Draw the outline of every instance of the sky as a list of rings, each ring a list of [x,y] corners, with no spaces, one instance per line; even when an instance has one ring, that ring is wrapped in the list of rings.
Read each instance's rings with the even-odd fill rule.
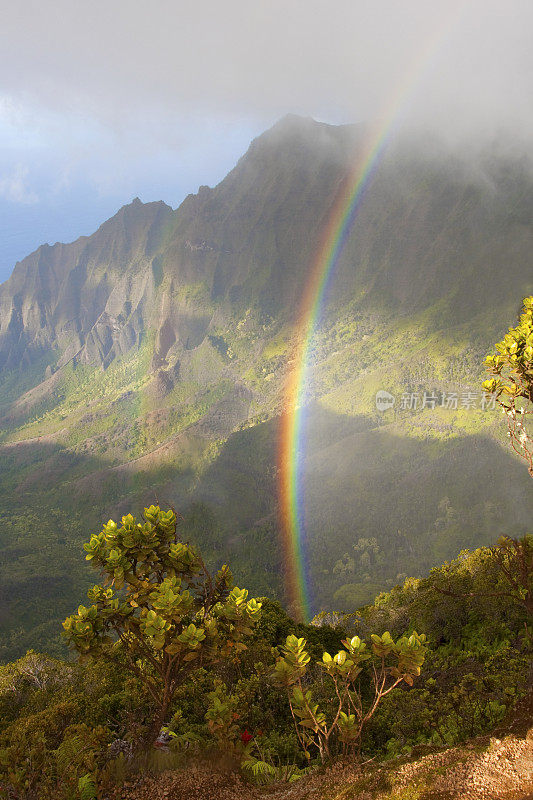
[[[145,202],[161,199],[174,207],[201,185],[216,185],[245,151],[251,140],[289,111],[335,124],[391,117],[395,123],[435,131],[459,145],[467,139],[505,135],[529,146],[533,139],[533,47],[533,3],[529,0],[277,0],[142,0],[39,0],[0,0],[0,281],[7,279],[15,263],[44,242],[70,241],[91,231],[136,196]]]

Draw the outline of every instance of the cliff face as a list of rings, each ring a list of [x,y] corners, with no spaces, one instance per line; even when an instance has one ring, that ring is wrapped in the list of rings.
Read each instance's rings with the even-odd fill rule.
[[[348,149],[336,130],[294,117],[258,139],[228,177],[214,191],[204,186],[196,196],[189,196],[176,212],[161,202],[144,204],[137,199],[123,208],[92,235],[68,244],[45,245],[17,264],[11,277],[0,289],[0,368],[11,369],[53,349],[60,367],[72,358],[106,367],[116,356],[128,351],[149,327],[157,330],[156,359],[163,360],[170,346],[179,341],[186,349],[201,344],[213,317],[213,302],[230,308],[251,302],[278,311],[296,301],[298,281],[304,271],[313,234],[331,198],[341,168],[347,164]],[[203,284],[208,308],[176,298],[183,286]]]
[[[59,366],[78,355],[84,359],[106,364],[112,358],[132,346],[139,332],[143,305],[150,291],[150,264],[172,210],[163,203],[144,204],[136,200],[102,225],[93,236],[81,238],[71,244],[44,245],[17,265],[11,277],[0,289],[0,367],[9,369],[50,349],[57,351]],[[131,309],[126,320],[123,314],[126,308]]]

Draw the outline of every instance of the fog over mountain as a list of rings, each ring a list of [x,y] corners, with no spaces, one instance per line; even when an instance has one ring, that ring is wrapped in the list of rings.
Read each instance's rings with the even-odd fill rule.
[[[380,3],[313,0],[303,6],[300,2],[253,4],[232,0],[222,6],[214,1],[197,6],[160,2],[150,9],[141,3],[98,3],[75,8],[62,0],[55,0],[51,10],[27,1],[3,10],[1,62],[4,92],[25,97],[52,110],[75,111],[103,118],[119,128],[127,127],[142,109],[163,111],[166,121],[179,114],[197,110],[227,114],[278,114],[282,109],[315,114],[333,113],[368,119],[380,113],[414,64],[413,93],[421,92],[415,115],[428,120],[440,109],[446,114],[468,113],[470,121],[514,122],[531,113],[517,98],[527,95],[532,67],[528,36],[533,14],[530,4],[521,0],[505,3],[495,0],[460,2],[385,1]],[[160,141],[180,142],[180,130],[164,128],[159,133]],[[460,126],[461,119],[447,119],[450,127]]]
[[[531,5],[523,0],[504,3],[499,0],[349,2],[345,0],[251,4],[235,0],[200,4],[157,2],[149,7],[137,2],[76,4],[56,0],[50,5],[27,2],[4,5],[0,33],[0,279],[8,277],[15,263],[43,242],[70,241],[92,229],[137,195],[144,201],[163,200],[174,208],[201,184],[217,184],[253,138],[286,113],[294,112],[335,124],[367,121],[393,116],[398,125],[434,131],[462,149],[466,142],[502,140],[530,147],[533,124],[528,98],[533,74],[529,33],[533,21]]]

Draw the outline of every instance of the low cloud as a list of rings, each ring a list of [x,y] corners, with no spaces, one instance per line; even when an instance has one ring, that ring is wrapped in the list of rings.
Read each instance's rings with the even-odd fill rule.
[[[162,199],[174,206],[201,184],[214,185],[228,172],[253,138],[290,111],[335,124],[383,119],[389,124],[432,131],[425,141],[459,142],[462,153],[496,139],[530,151],[533,140],[533,107],[529,101],[533,79],[533,5],[530,0],[224,0],[152,0],[78,0],[22,0],[3,4],[0,28],[0,197],[4,219],[8,205],[19,211],[0,238],[0,263],[9,264],[36,245],[36,221],[52,206],[58,210],[53,221],[38,229],[43,240],[66,239],[91,230],[90,226],[104,220],[110,211],[138,195],[144,200]],[[3,256],[1,249],[16,238],[21,243]]]
[[[26,205],[32,205],[39,202],[39,198],[36,192],[29,187],[28,183],[29,167],[17,166],[11,175],[4,177],[0,176],[0,197],[12,203]]]
[[[205,0],[197,4],[184,0],[157,0],[150,4],[140,0],[51,1],[20,0],[4,7],[0,32],[0,90],[13,98],[63,112],[98,117],[119,130],[150,118],[158,127],[161,141],[179,137],[180,121],[198,116],[252,118],[267,124],[290,110],[334,122],[356,121],[389,112],[399,97],[414,119],[452,129],[476,125],[481,132],[501,126],[533,127],[533,116],[528,99],[532,85],[533,59],[529,36],[533,26],[533,6],[529,0],[273,0]]]

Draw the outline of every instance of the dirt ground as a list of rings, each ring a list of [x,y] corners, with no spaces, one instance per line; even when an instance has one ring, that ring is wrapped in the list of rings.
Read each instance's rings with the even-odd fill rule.
[[[351,765],[339,765],[291,783],[261,789],[246,783],[236,772],[206,763],[191,765],[182,770],[165,772],[157,776],[140,778],[109,793],[106,800],[268,800],[361,800],[533,800],[533,727],[525,737],[512,734],[502,739],[497,738],[477,740],[465,746],[428,754],[415,760],[365,765],[360,770]]]

